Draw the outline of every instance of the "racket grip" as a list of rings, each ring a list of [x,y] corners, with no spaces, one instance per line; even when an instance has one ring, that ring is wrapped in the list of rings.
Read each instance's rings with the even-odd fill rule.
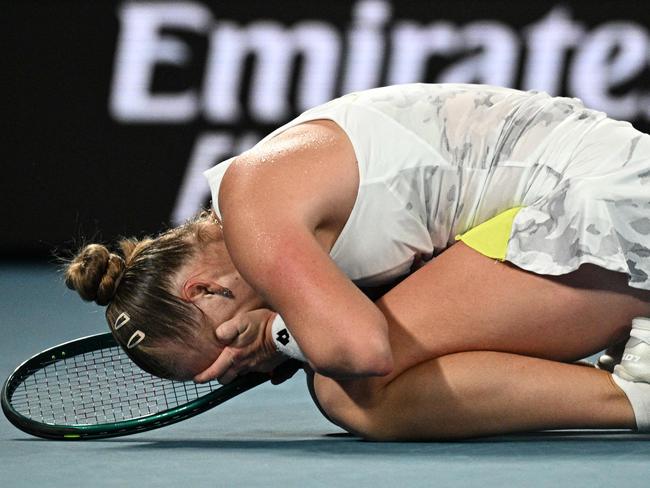
[[[295,375],[297,371],[303,368],[304,363],[294,359],[289,359],[277,367],[270,373],[271,381],[272,385],[278,385],[286,381]]]

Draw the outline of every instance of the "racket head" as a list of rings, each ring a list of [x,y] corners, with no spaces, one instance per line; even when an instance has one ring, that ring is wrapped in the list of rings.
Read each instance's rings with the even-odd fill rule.
[[[42,351],[18,366],[3,384],[0,400],[4,414],[13,425],[26,433],[47,439],[70,440],[99,439],[133,434],[166,426],[197,415],[271,379],[268,374],[251,373],[238,377],[226,386],[214,381],[199,385],[192,382],[173,381],[156,377],[142,370],[132,362],[108,332],[73,340]]]

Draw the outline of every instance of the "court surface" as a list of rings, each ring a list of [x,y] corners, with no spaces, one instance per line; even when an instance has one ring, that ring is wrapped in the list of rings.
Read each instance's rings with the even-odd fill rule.
[[[650,486],[650,437],[622,432],[553,432],[483,439],[474,441],[435,443],[369,443],[343,435],[342,431],[321,417],[309,398],[302,373],[280,386],[261,386],[195,418],[159,430],[103,441],[59,442],[34,439],[16,429],[2,416],[0,423],[0,486],[5,488],[24,487],[120,486],[125,487],[239,487],[258,486],[309,487],[316,486],[395,487],[428,486],[603,487],[624,486],[628,488]],[[83,303],[76,294],[66,289],[54,266],[0,263],[0,371],[3,380],[19,362],[47,347],[76,337],[107,331],[102,308]]]

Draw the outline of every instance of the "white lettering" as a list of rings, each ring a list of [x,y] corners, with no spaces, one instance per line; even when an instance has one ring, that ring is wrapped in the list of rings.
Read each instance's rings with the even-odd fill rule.
[[[392,34],[391,62],[389,68],[387,78],[387,85],[395,84],[417,82],[424,79],[428,60],[434,55],[450,55],[459,51],[461,39],[452,23],[444,22],[437,22],[427,26],[420,26],[412,22],[399,22],[395,27]]]
[[[448,68],[441,73],[437,81],[442,82],[469,83],[480,83],[504,86],[513,86],[515,79],[518,54],[518,38],[515,32],[505,25],[495,22],[484,21],[470,24],[460,31],[460,35],[464,42],[463,48],[468,51],[480,49],[479,53]]]
[[[528,46],[528,53],[522,85],[523,89],[544,91],[550,94],[559,94],[562,76],[562,68],[566,58],[567,50],[576,46],[583,34],[584,30],[580,24],[572,20],[569,12],[564,8],[554,8],[547,17],[525,29]]]
[[[632,85],[648,66],[648,32],[644,27],[631,22],[614,22],[599,26],[587,33],[582,23],[573,20],[567,7],[556,7],[540,20],[523,30],[523,38],[505,23],[486,20],[459,26],[443,20],[425,24],[408,20],[392,21],[392,4],[385,0],[360,0],[354,4],[349,28],[342,32],[326,21],[303,21],[289,26],[273,20],[263,20],[241,25],[227,20],[214,23],[208,9],[198,2],[125,2],[118,12],[120,27],[110,99],[110,110],[115,119],[124,122],[150,122],[175,123],[193,120],[203,112],[209,121],[226,124],[241,121],[245,113],[254,122],[278,124],[291,115],[333,98],[339,79],[342,92],[356,91],[380,85],[426,81],[451,82],[477,82],[514,87],[520,68],[519,58],[525,47],[526,56],[521,74],[521,87],[558,94],[567,74],[569,95],[578,95],[590,106],[620,118],[630,118],[640,115],[650,118],[650,99],[647,93],[632,88],[620,93],[626,84]],[[182,69],[187,66],[191,55],[190,48],[177,36],[162,32],[169,28],[208,35],[208,49],[203,86],[200,92],[192,88],[175,92],[154,92],[152,85],[156,66],[169,65]],[[428,73],[436,57],[453,63],[437,73]],[[242,80],[249,59],[252,73],[250,81]]]
[[[121,26],[116,53],[110,100],[110,111],[116,120],[128,122],[164,121],[173,122],[188,121],[195,117],[198,111],[198,102],[197,95],[191,91],[180,93],[168,93],[154,95],[150,92],[155,66],[163,63],[179,66],[185,65],[190,57],[187,46],[170,35],[161,35],[160,31],[163,27],[189,30],[200,33],[205,32],[211,22],[210,12],[200,4],[189,2],[170,3],[154,2],[152,3],[126,3],[118,10]]]
[[[174,225],[178,225],[195,215],[198,210],[203,207],[210,194],[210,190],[202,173],[228,157],[241,153],[251,148],[259,139],[258,134],[247,134],[237,140],[230,133],[218,132],[208,132],[200,135],[197,139],[193,148],[183,181],[180,186],[178,196],[172,214],[172,221]]]
[[[629,119],[637,116],[641,110],[639,93],[633,90],[626,95],[615,96],[611,94],[611,89],[630,81],[644,70],[649,46],[647,35],[642,28],[631,23],[612,22],[598,28],[588,35],[577,55],[569,74],[569,89],[585,102],[587,106],[596,107],[611,116],[617,118]]]
[[[111,96],[111,112],[117,120],[131,122],[153,121],[165,123],[191,120],[203,113],[209,121],[223,124],[236,123],[246,116],[254,123],[280,124],[290,115],[332,99],[339,79],[342,93],[391,84],[427,81],[448,82],[476,82],[514,87],[520,71],[522,88],[559,94],[566,76],[569,95],[579,96],[592,108],[604,110],[614,117],[627,119],[642,115],[650,119],[650,94],[641,91],[640,76],[648,69],[650,41],[647,28],[630,21],[612,22],[588,29],[565,7],[557,7],[519,33],[501,21],[483,20],[459,26],[446,20],[392,20],[392,3],[386,0],[359,0],[353,5],[350,26],[344,31],[325,21],[304,21],[288,26],[274,20],[259,20],[243,25],[230,21],[212,22],[210,13],[200,4],[191,2],[128,2],[119,10],[120,28]],[[197,139],[173,214],[175,224],[193,215],[205,202],[209,194],[201,173],[222,159],[244,151],[257,142],[257,134],[234,138],[225,128],[224,132],[204,133]],[[201,92],[152,93],[154,70],[161,63],[183,68],[190,59],[189,47],[177,37],[160,33],[163,28],[184,29],[210,36],[203,85]],[[436,73],[428,73],[438,57],[449,65]],[[251,66],[251,80],[243,80],[245,67]],[[522,66],[520,57],[525,52]]]
[[[380,78],[384,55],[384,36],[382,30],[385,24],[391,15],[391,7],[388,2],[376,0],[365,0],[357,3],[353,10],[353,17],[352,27],[349,31],[347,57],[342,88],[343,93],[363,90],[375,87],[380,84]]]
[[[266,122],[275,122],[289,116],[288,104],[290,75],[298,54],[303,55],[303,67],[298,86],[298,109],[301,111],[326,101],[333,97],[341,46],[339,36],[333,27],[323,22],[301,22],[289,30],[277,22],[259,21],[242,28],[233,23],[220,23],[211,37],[211,50],[206,75],[204,97],[206,114],[209,119],[218,122],[233,122],[240,117],[239,91],[241,86],[245,57],[255,54],[255,65],[250,88],[250,111],[253,118]]]

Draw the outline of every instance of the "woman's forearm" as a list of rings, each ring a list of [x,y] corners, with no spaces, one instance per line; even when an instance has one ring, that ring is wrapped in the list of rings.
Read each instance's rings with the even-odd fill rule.
[[[365,347],[350,347],[345,344],[334,347],[328,349],[327,354],[319,354],[317,361],[309,361],[310,366],[319,374],[337,379],[385,376],[391,373],[393,369],[393,359],[389,344],[381,338],[372,338],[365,342]]]
[[[289,357],[309,363],[310,367],[320,374],[334,378],[349,378],[375,376],[384,376],[392,371],[393,363],[385,319],[378,324],[362,337],[350,337],[350,340],[328,340],[326,336],[316,343],[312,341],[308,347],[309,355],[305,353],[291,333],[279,313],[267,324],[267,341],[280,352]]]

